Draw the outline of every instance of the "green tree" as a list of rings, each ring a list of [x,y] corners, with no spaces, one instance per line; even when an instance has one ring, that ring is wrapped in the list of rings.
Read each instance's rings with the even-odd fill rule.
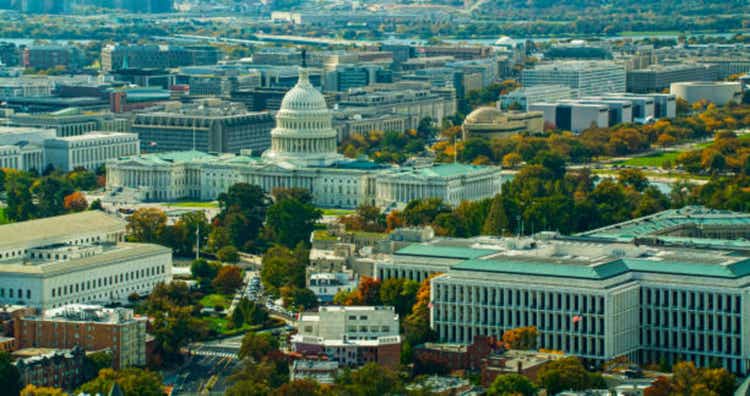
[[[451,213],[451,208],[440,199],[438,198],[428,198],[424,199],[410,201],[406,206],[401,214],[407,225],[415,226],[431,224],[440,213]]]
[[[416,295],[420,286],[418,282],[406,279],[391,278],[382,282],[380,286],[380,300],[383,305],[393,306],[398,314],[403,318],[410,313],[413,306],[416,302]]]
[[[571,390],[578,391],[588,389],[594,384],[594,379],[591,373],[587,372],[579,359],[575,357],[567,357],[546,363],[541,367],[537,376],[537,381],[541,387],[547,390],[548,394],[556,394],[566,390]]]
[[[280,294],[286,306],[295,306],[303,310],[308,310],[318,306],[318,300],[313,291],[307,288],[302,288],[289,286],[285,286],[280,289]]]
[[[31,189],[37,204],[36,212],[39,217],[47,217],[60,215],[66,212],[64,201],[65,197],[74,192],[72,185],[64,178],[53,174],[53,175],[43,177],[34,182]]]
[[[267,291],[273,295],[279,295],[279,289],[284,286],[292,286],[300,288],[305,287],[305,271],[307,260],[299,257],[301,255],[295,253],[284,246],[277,245],[270,248],[264,255],[262,260],[261,275],[261,280]]]
[[[21,387],[21,380],[20,375],[15,365],[13,365],[11,356],[8,352],[0,351],[0,388],[9,395],[15,395],[19,394]]]
[[[643,172],[637,169],[622,169],[618,174],[618,182],[623,185],[631,187],[637,191],[641,192],[650,184],[648,179]]]
[[[508,228],[510,226],[506,212],[503,195],[498,194],[493,198],[482,229],[482,233],[486,235],[496,235],[500,236],[507,232],[512,231]]]
[[[385,367],[372,363],[368,363],[357,370],[352,370],[346,369],[336,378],[336,383],[345,395],[351,395],[374,396],[387,395],[394,395],[401,394],[404,390],[403,384],[396,373]]]
[[[161,375],[156,372],[137,368],[127,368],[121,370],[103,369],[96,378],[82,385],[75,393],[100,394],[104,395],[108,394],[113,385],[117,383],[123,392],[124,396],[161,396],[165,393],[162,388],[162,380]]]
[[[196,259],[191,264],[191,273],[193,277],[198,279],[202,282],[207,283],[212,282],[216,277],[221,266],[221,264],[217,263],[211,263],[204,259]]]
[[[246,249],[248,243],[257,239],[266,216],[266,212],[271,202],[270,197],[258,186],[245,183],[237,183],[229,188],[227,192],[219,195],[218,200],[221,211],[216,218],[217,224],[226,228],[232,244],[241,249]],[[213,247],[217,250],[227,244],[219,245],[214,243]]]
[[[113,361],[113,357],[111,353],[107,351],[100,351],[87,354],[84,360],[84,371],[86,379],[93,379],[98,375],[99,371],[105,368],[111,368]]]
[[[233,246],[229,245],[223,247],[216,252],[217,257],[221,262],[230,263],[235,263],[239,262],[239,255],[238,250]]]
[[[329,393],[316,381],[309,379],[298,379],[284,384],[272,392],[272,396],[323,396]]]
[[[309,202],[302,201],[294,197],[284,197],[272,205],[268,210],[266,220],[266,240],[273,242],[282,244],[290,248],[297,246],[300,242],[304,243],[308,243],[316,222],[322,217],[322,212]]]
[[[512,395],[533,396],[537,394],[538,389],[528,378],[519,374],[511,373],[498,376],[495,379],[487,390],[487,396],[508,396]]]
[[[35,211],[35,207],[31,191],[32,183],[32,177],[29,173],[7,169],[4,172],[6,178],[5,180],[6,202],[7,206],[5,210],[6,217],[12,221],[23,221],[33,218]]]
[[[271,352],[278,349],[278,340],[268,333],[261,333],[249,332],[243,337],[242,341],[239,356],[242,359],[251,359],[252,361],[259,362]]]

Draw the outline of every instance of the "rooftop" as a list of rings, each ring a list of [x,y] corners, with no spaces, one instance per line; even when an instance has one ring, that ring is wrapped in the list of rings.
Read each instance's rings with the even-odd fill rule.
[[[20,247],[25,247],[32,244],[47,245],[54,243],[58,243],[81,236],[97,234],[125,232],[126,222],[119,218],[105,214],[104,212],[94,210],[15,223],[0,225],[0,235],[4,235],[0,240],[0,249],[6,249]]]

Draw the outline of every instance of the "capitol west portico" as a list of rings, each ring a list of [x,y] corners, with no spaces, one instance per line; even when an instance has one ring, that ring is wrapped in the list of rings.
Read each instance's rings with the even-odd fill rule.
[[[277,126],[271,131],[272,145],[260,158],[241,154],[212,154],[194,151],[148,154],[120,158],[107,163],[107,189],[111,195],[127,191],[134,192],[137,199],[148,201],[166,201],[182,199],[213,200],[232,185],[241,182],[259,185],[269,193],[275,188],[303,188],[311,191],[315,203],[319,206],[353,208],[365,203],[384,207],[420,198],[435,197],[455,205],[464,200],[475,200],[493,196],[501,190],[501,173],[499,167],[458,164],[432,164],[410,167],[394,167],[365,160],[345,158],[337,152],[337,135],[332,126],[332,117],[323,97],[309,82],[303,69],[298,84],[286,94],[276,118]]]

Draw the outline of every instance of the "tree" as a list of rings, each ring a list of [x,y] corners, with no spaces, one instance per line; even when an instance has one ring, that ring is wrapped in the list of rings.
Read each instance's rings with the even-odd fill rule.
[[[618,182],[625,186],[631,187],[637,191],[641,192],[650,185],[649,181],[643,172],[637,169],[622,169],[618,174]]]
[[[87,354],[84,361],[84,370],[86,378],[89,379],[95,378],[98,375],[99,371],[105,368],[112,368],[113,357],[111,353],[107,351],[100,351]]]
[[[142,208],[135,211],[127,220],[127,229],[129,236],[129,240],[134,242],[151,243],[159,243],[162,239],[166,226],[167,218],[164,212],[155,208]]]
[[[344,394],[351,395],[363,395],[370,396],[399,394],[403,392],[403,386],[397,374],[391,370],[371,362],[366,364],[359,369],[353,371],[346,369],[336,378],[336,384],[340,387]]]
[[[260,186],[243,183],[238,183],[231,186],[226,193],[220,194],[218,198],[219,206],[221,210],[216,219],[218,225],[226,228],[232,244],[240,249],[244,249],[249,241],[256,240],[263,225],[267,210],[271,201]],[[215,250],[226,245],[214,245]]]
[[[359,300],[362,305],[381,305],[380,294],[380,288],[381,284],[380,280],[371,277],[361,276],[358,285],[357,291]]]
[[[268,209],[266,220],[266,240],[282,244],[290,248],[297,246],[300,242],[304,243],[308,243],[316,222],[322,217],[322,212],[316,208],[311,203],[302,201],[291,196],[280,199]]]
[[[15,365],[13,365],[11,356],[8,352],[0,351],[0,389],[10,395],[19,395],[21,382],[20,375]]]
[[[84,195],[80,192],[77,191],[65,196],[63,205],[66,211],[79,212],[86,210],[88,207],[88,203]]]
[[[6,204],[5,213],[7,218],[12,221],[23,221],[33,218],[35,212],[35,208],[31,191],[32,181],[31,175],[25,172],[9,169],[4,170],[5,178]]]
[[[68,195],[74,192],[73,188],[69,182],[62,177],[53,174],[36,180],[32,185],[31,190],[37,203],[36,212],[39,217],[45,217],[56,216],[65,213],[64,198]]]
[[[231,237],[227,228],[222,226],[214,226],[211,231],[208,238],[208,250],[214,252],[218,252],[221,248],[232,245]]]
[[[423,280],[417,293],[416,302],[412,309],[412,313],[405,318],[403,325],[407,341],[412,345],[417,345],[431,340],[436,336],[430,325],[430,310],[431,306],[430,295],[430,280],[441,273],[436,273]]]
[[[502,340],[507,349],[533,350],[537,350],[537,344],[538,332],[536,326],[528,326],[508,330],[504,332],[503,331]]]
[[[322,396],[330,393],[325,390],[318,382],[310,379],[298,379],[284,384],[272,392],[271,395],[276,396]]]
[[[292,251],[285,246],[277,245],[270,248],[263,256],[261,271],[261,280],[265,288],[273,295],[278,295],[280,287],[287,286],[293,286],[299,288],[305,288],[305,269],[307,265],[307,257],[308,252],[304,249]]]
[[[20,391],[20,396],[69,396],[62,389],[50,387],[39,387],[32,384],[29,384]]]
[[[659,376],[651,385],[644,390],[644,396],[669,396],[671,392],[671,384],[668,378],[663,376]]]
[[[490,208],[482,228],[482,233],[486,235],[495,235],[502,236],[505,232],[509,231],[509,224],[504,203],[504,198],[502,194],[498,194],[492,199]]]
[[[206,283],[211,282],[215,279],[219,271],[221,264],[217,263],[210,263],[204,259],[197,259],[192,262],[191,267],[191,273],[193,277],[198,279],[202,282]]]
[[[243,337],[242,341],[239,356],[242,359],[251,359],[252,361],[259,362],[271,352],[278,349],[278,339],[267,333],[261,333],[249,332]]]
[[[91,204],[89,208],[91,210],[98,210],[102,211],[103,210],[103,206],[101,200],[97,198]]]
[[[108,394],[113,385],[117,383],[123,392],[124,396],[161,396],[165,393],[162,388],[162,380],[161,375],[156,372],[137,368],[127,368],[121,370],[103,369],[96,378],[82,385],[75,393],[101,394],[104,395]]]
[[[548,394],[556,394],[566,390],[573,390],[575,391],[589,389],[594,382],[594,378],[583,366],[580,360],[575,357],[566,357],[546,363],[541,367],[537,376],[537,381],[540,386],[547,390]]]
[[[212,282],[212,285],[223,293],[228,294],[232,293],[242,285],[242,272],[238,266],[232,265],[227,265],[220,268],[216,276]]]
[[[238,328],[243,326],[246,323],[251,325],[262,324],[268,320],[269,316],[267,311],[263,307],[244,297],[239,302],[232,314],[232,321],[234,326]]]
[[[233,246],[229,245],[223,247],[216,252],[217,258],[222,262],[231,263],[235,263],[239,262],[239,255],[238,250]]]
[[[391,278],[382,282],[380,286],[380,300],[383,305],[393,306],[400,317],[404,317],[410,313],[413,306],[416,302],[416,295],[420,286],[418,282],[406,279]]]
[[[285,306],[296,306],[302,310],[306,310],[314,308],[318,306],[318,300],[313,291],[307,288],[301,288],[290,286],[284,286],[279,290]]]
[[[487,396],[507,396],[512,395],[533,396],[537,394],[538,389],[528,378],[520,374],[510,373],[511,374],[498,375],[487,390]]]

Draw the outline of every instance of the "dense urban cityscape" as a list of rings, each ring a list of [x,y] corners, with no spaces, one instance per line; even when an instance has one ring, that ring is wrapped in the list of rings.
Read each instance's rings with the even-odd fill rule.
[[[490,0],[0,0],[0,393],[4,396],[323,396],[447,395],[530,396],[750,396],[750,3],[743,0],[606,1]]]

